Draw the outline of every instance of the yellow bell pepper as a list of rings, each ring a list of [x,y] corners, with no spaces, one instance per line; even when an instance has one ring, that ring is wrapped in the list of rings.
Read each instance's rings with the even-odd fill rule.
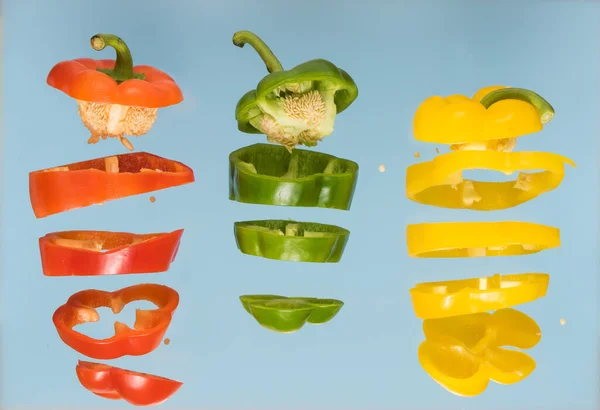
[[[453,149],[483,149],[510,150],[515,145],[513,139],[523,135],[539,132],[554,116],[554,109],[543,97],[529,90],[499,86],[481,88],[472,98],[462,95],[452,95],[447,97],[433,96],[426,99],[418,108],[413,120],[414,138],[419,141],[443,144],[459,144]]]
[[[410,290],[411,298],[416,317],[423,319],[433,319],[498,310],[533,301],[545,296],[549,283],[549,275],[542,273],[524,273],[526,274],[496,275],[487,277],[441,282],[430,282],[420,283]]]
[[[430,258],[453,258],[499,256],[514,256],[531,254],[561,246],[559,228],[527,222],[503,221],[501,222],[451,222],[408,224],[406,230],[406,240],[409,257]]]
[[[534,371],[537,363],[529,356],[522,352],[502,348],[502,346],[514,347],[520,349],[529,349],[538,344],[541,339],[541,331],[538,325],[533,319],[521,312],[511,309],[501,309],[492,314],[482,313],[439,319],[425,320],[423,324],[425,340],[419,347],[418,358],[422,367],[436,382],[449,391],[460,396],[475,396],[481,394],[487,387],[490,380],[502,384],[514,384],[524,379]]]
[[[575,162],[565,157],[557,154],[542,152],[508,152],[486,151],[459,151],[437,156],[431,161],[414,164],[408,167],[406,175],[406,197],[421,204],[446,208],[488,211],[512,208],[558,187],[564,178],[565,163],[575,168]],[[544,170],[536,172],[520,172],[515,181],[501,182],[488,182],[468,180],[463,180],[462,171],[475,170],[491,170],[510,175],[518,171],[527,171]]]

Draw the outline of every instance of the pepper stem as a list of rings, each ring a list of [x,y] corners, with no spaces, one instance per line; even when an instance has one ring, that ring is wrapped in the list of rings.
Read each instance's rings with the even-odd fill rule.
[[[233,39],[233,45],[243,48],[245,44],[250,44],[257,52],[265,64],[269,73],[280,71],[284,71],[280,62],[265,42],[252,32],[248,31],[239,31],[234,34]]]
[[[502,100],[506,100],[508,99],[524,101],[531,104],[539,111],[541,123],[545,124],[549,122],[553,119],[555,112],[551,104],[538,94],[532,91],[520,88],[505,88],[490,92],[481,99],[480,103],[487,109],[493,104]]]
[[[145,77],[143,73],[134,73],[133,68],[133,61],[131,53],[125,42],[118,36],[111,34],[95,34],[90,40],[90,44],[96,51],[100,51],[109,46],[114,48],[116,52],[116,59],[114,69],[96,69],[108,75],[118,83],[120,83],[132,79],[144,79]]]

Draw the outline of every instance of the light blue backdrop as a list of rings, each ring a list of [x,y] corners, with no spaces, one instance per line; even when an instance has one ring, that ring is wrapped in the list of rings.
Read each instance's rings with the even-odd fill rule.
[[[4,151],[2,159],[2,388],[0,406],[4,409],[117,409],[131,406],[98,398],[79,386],[73,369],[81,356],[60,342],[51,321],[52,311],[76,291],[89,288],[112,290],[144,281],[164,283],[180,291],[181,302],[167,335],[173,342],[143,357],[116,359],[114,365],[182,380],[185,386],[160,408],[169,409],[529,409],[597,409],[597,369],[598,175],[599,5],[588,2],[466,2],[406,2],[299,1],[80,1],[4,0]],[[335,132],[316,149],[359,162],[361,171],[353,205],[350,212],[247,205],[228,201],[227,154],[265,138],[238,133],[233,114],[236,101],[267,73],[254,50],[231,45],[232,33],[244,28],[263,36],[287,68],[321,56],[348,70],[360,87],[360,98],[336,120]],[[58,61],[80,57],[113,58],[112,51],[94,52],[87,41],[96,32],[118,33],[132,48],[135,63],[154,65],[175,77],[186,98],[181,105],[160,110],[158,121],[150,133],[133,141],[136,149],[179,160],[194,168],[197,183],[157,193],[154,205],[143,195],[36,220],[28,202],[28,171],[124,152],[114,139],[87,146],[88,133],[78,117],[75,101],[44,83],[48,72]],[[493,83],[535,89],[554,105],[557,117],[540,133],[519,139],[518,150],[548,150],[565,155],[577,162],[558,189],[517,208],[490,213],[445,210],[417,205],[404,198],[405,170],[418,150],[424,160],[434,157],[435,147],[412,140],[411,119],[419,103],[429,95],[468,94]],[[414,317],[407,290],[417,282],[532,271],[550,272],[552,281],[547,297],[522,308],[540,324],[544,338],[531,352],[539,367],[528,379],[514,386],[491,385],[483,395],[470,399],[455,397],[438,386],[420,367],[415,352],[422,339],[421,322]],[[146,276],[46,278],[41,273],[37,238],[49,232],[73,229],[161,232],[184,227],[185,231],[177,260],[169,272]],[[404,237],[407,222],[521,220],[553,225],[561,228],[563,247],[531,256],[461,260],[419,260],[407,258]],[[234,221],[281,218],[337,224],[353,232],[341,263],[326,265],[276,262],[242,255],[236,248],[232,233]],[[276,334],[260,327],[238,304],[239,294],[268,293],[340,298],[347,304],[329,325],[308,327],[293,335]],[[112,332],[113,315],[103,310],[102,322],[81,327],[90,335],[107,338]],[[117,318],[132,324],[134,304]]]

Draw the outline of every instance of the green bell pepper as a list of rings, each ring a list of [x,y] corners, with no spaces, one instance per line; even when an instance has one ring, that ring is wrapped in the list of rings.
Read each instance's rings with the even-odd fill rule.
[[[358,176],[358,164],[352,161],[335,157],[327,154],[305,150],[297,149],[290,154],[284,147],[270,144],[255,144],[232,152],[229,157],[230,166],[229,175],[229,198],[238,202],[282,206],[318,207],[345,210],[350,210]]]
[[[340,261],[350,234],[348,230],[337,226],[287,220],[257,220],[257,221],[234,222],[234,232],[237,245],[241,252],[245,254],[278,260],[302,262],[335,263]]]
[[[333,133],[335,117],[351,105],[358,96],[358,89],[354,81],[345,71],[325,59],[317,59],[306,62],[284,72],[280,62],[266,44],[256,35],[247,31],[241,31],[234,34],[232,43],[239,47],[249,44],[256,50],[266,65],[269,74],[260,81],[255,90],[247,92],[239,101],[236,107],[236,118],[239,130],[246,133],[261,133],[266,135],[268,141],[283,145],[291,152],[298,145],[314,146],[325,137]]]
[[[307,323],[318,325],[323,324],[331,320],[340,310],[344,303],[338,300],[301,297],[287,297],[276,295],[245,295],[239,297],[244,308],[261,326],[274,331],[282,333],[291,333],[297,331]]]

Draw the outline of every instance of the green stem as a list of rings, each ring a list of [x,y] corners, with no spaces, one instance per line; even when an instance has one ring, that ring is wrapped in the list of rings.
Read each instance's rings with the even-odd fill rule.
[[[253,33],[249,31],[239,31],[234,34],[233,39],[233,45],[243,48],[245,44],[250,44],[257,52],[265,64],[269,73],[280,71],[284,71],[280,62],[263,40]]]
[[[90,40],[90,44],[96,51],[100,51],[109,46],[114,48],[116,52],[116,59],[114,69],[96,69],[108,75],[119,83],[132,79],[144,79],[144,75],[140,73],[134,73],[133,68],[133,61],[131,53],[125,42],[117,36],[112,34],[95,34]]]
[[[538,94],[532,91],[520,88],[505,88],[490,92],[481,99],[481,104],[487,109],[493,104],[502,100],[512,99],[513,100],[521,100],[534,105],[540,114],[540,119],[543,125],[550,122],[554,116],[555,112],[551,104]]]

